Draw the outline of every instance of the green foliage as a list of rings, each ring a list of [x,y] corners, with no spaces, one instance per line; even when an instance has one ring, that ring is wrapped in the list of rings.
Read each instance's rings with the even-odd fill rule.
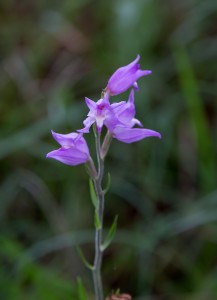
[[[83,253],[80,247],[77,247],[77,251],[79,256],[84,264],[88,269],[93,270],[94,267],[88,262]]]
[[[111,176],[109,172],[108,175],[107,184],[104,190],[104,194],[105,194],[109,191],[111,183]]]
[[[92,282],[88,271],[78,257],[75,246],[84,247],[88,262],[93,260],[93,214],[84,166],[71,168],[45,158],[47,152],[59,147],[49,134],[51,129],[57,132],[66,133],[82,127],[82,122],[88,111],[84,102],[85,95],[97,101],[109,77],[118,67],[132,61],[139,52],[141,56],[141,68],[153,70],[153,74],[139,81],[140,92],[135,96],[137,115],[145,127],[162,132],[162,140],[150,139],[128,145],[113,140],[106,160],[105,172],[111,173],[112,180],[105,202],[105,223],[108,232],[115,215],[119,215],[118,227],[111,247],[106,250],[103,266],[103,279],[107,295],[118,288],[133,295],[133,299],[203,300],[216,298],[217,286],[216,282],[217,188],[217,139],[217,122],[216,85],[217,77],[216,26],[217,2],[213,0],[162,1],[158,0],[117,0],[93,1],[89,0],[37,1],[2,0],[0,4],[0,93],[1,97],[0,106],[1,133],[0,148],[1,167],[0,202],[0,299],[7,300],[79,300],[85,297],[92,300]],[[91,134],[85,136],[93,153],[94,146]],[[76,281],[77,275],[83,279],[88,292],[84,292],[82,283]],[[127,100],[124,93],[118,100]]]
[[[86,291],[83,284],[81,279],[79,277],[77,280],[78,289],[78,293],[79,297],[78,300],[88,300],[87,296]]]
[[[98,201],[95,191],[93,182],[90,178],[89,180],[90,194],[93,205],[96,211],[98,208]]]
[[[101,228],[101,224],[99,216],[96,210],[94,216],[94,222],[95,220],[94,224],[95,222],[95,227],[96,229],[100,229]]]
[[[0,272],[0,298],[9,300],[18,299],[35,299],[51,300],[66,299],[76,299],[76,286],[72,285],[65,277],[65,280],[57,270],[45,268],[36,263],[32,263],[28,257],[23,257],[23,250],[21,246],[14,241],[3,236],[1,236],[1,246],[0,253],[2,264]],[[9,265],[10,267],[10,272],[5,273]]]
[[[116,232],[117,226],[118,216],[115,216],[114,220],[105,239],[105,240],[101,246],[101,250],[103,251],[110,245],[113,240],[114,236]]]

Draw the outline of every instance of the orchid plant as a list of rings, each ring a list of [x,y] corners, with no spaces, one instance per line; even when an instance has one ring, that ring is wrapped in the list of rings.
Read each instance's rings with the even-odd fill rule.
[[[115,139],[125,143],[132,143],[151,136],[161,138],[160,133],[150,129],[145,129],[140,121],[135,118],[134,89],[138,92],[138,87],[137,80],[141,77],[151,74],[151,70],[141,70],[139,64],[140,56],[138,55],[136,59],[126,66],[119,68],[109,79],[106,87],[103,91],[100,99],[96,102],[88,98],[84,99],[89,110],[87,117],[83,122],[84,127],[76,132],[65,134],[60,134],[52,131],[53,138],[60,144],[60,148],[48,153],[46,157],[56,159],[66,165],[75,166],[81,164],[85,164],[90,180],[90,191],[91,197],[95,210],[95,254],[94,261],[92,265],[88,263],[80,251],[81,256],[86,266],[92,271],[93,277],[95,296],[95,300],[104,300],[101,272],[103,253],[112,241],[116,228],[117,218],[115,218],[106,238],[103,241],[103,220],[105,195],[109,188],[109,183],[106,189],[103,189],[102,182],[104,175],[104,162],[112,140]],[[86,141],[84,135],[90,132],[91,127],[93,128],[97,161],[97,165],[92,158]],[[110,103],[110,96],[118,95],[128,90],[132,88],[127,101],[123,101]],[[102,135],[102,129],[104,125],[107,129],[106,135]]]

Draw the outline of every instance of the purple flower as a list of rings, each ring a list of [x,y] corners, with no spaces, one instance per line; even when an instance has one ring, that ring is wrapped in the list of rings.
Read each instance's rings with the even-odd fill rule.
[[[88,107],[90,110],[86,118],[83,123],[85,127],[77,131],[83,133],[88,133],[90,128],[92,124],[96,123],[96,125],[98,132],[101,132],[103,125],[107,126],[105,127],[110,127],[115,125],[116,123],[116,119],[111,106],[109,102],[107,97],[101,99],[96,102],[88,98],[85,98],[86,103]]]
[[[90,157],[89,152],[89,150],[86,142],[82,135],[82,134],[75,133],[63,134],[56,133],[52,131],[53,138],[62,146],[59,149],[49,152],[46,157],[55,159],[63,163],[68,165],[73,166],[84,163],[88,161]]]
[[[131,128],[132,127],[135,125],[142,127],[142,126],[141,122],[137,119],[135,117],[136,112],[134,102],[134,90],[132,89],[130,93],[130,95],[128,101],[122,101],[118,103],[115,103],[111,104],[111,105],[113,112],[113,113],[116,117],[118,121],[122,126],[129,127]]]
[[[134,91],[132,88],[128,101],[123,101],[116,103],[110,104],[107,98],[101,99],[96,102],[86,98],[86,103],[90,110],[84,122],[85,127],[77,132],[88,133],[90,128],[93,123],[96,123],[97,129],[100,133],[104,124],[111,133],[112,137],[126,143],[131,143],[142,139],[150,136],[161,137],[159,133],[152,130],[140,128],[132,128],[136,125],[142,127],[141,122],[135,118],[136,110],[135,112],[134,97]]]
[[[121,141],[126,143],[130,143],[138,141],[147,137],[153,136],[156,137],[161,138],[161,134],[157,132],[149,129],[139,128],[132,128],[136,125],[142,127],[142,126],[141,122],[137,119],[135,117],[135,113],[136,113],[135,109],[134,100],[134,90],[132,90],[130,94],[129,98],[127,102],[123,101],[119,103],[115,103],[111,105],[118,121],[111,131],[113,137]]]
[[[138,62],[141,56],[137,55],[137,58],[132,62],[126,66],[119,68],[110,78],[106,87],[105,92],[109,93],[111,95],[117,95],[124,92],[130,88],[132,85],[137,90],[138,90],[138,86],[136,81],[142,76],[146,76],[152,73],[152,71],[148,70],[140,70],[140,66]]]

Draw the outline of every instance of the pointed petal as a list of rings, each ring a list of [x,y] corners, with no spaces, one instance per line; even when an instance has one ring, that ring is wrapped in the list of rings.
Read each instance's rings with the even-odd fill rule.
[[[161,137],[160,133],[157,132],[149,129],[133,128],[129,128],[125,127],[117,126],[113,132],[113,137],[121,141],[126,143],[130,143],[138,141],[147,137],[153,136],[156,137],[161,138]]]
[[[88,133],[89,133],[89,127],[85,127],[76,131],[79,133],[83,133],[81,134]]]
[[[89,159],[89,157],[86,153],[82,153],[81,151],[75,149],[69,148],[68,149],[60,148],[60,149],[52,151],[47,154],[47,158],[52,158],[61,162],[67,165],[73,166],[84,163]]]
[[[51,131],[54,139],[62,146],[65,147],[69,147],[73,145],[74,143],[74,142],[78,136],[78,133],[74,133],[73,131],[73,133],[65,134],[60,134],[53,131]]]
[[[138,80],[140,77],[149,75],[153,72],[150,70],[139,70],[136,72],[136,76]]]
[[[112,76],[116,75],[117,76],[125,75],[126,73],[134,71],[139,69],[140,65],[138,63],[140,59],[140,55],[138,54],[135,60],[133,61],[129,64],[118,69],[117,70]]]
[[[117,102],[116,104],[116,102],[111,104],[111,107],[116,116],[120,115],[125,109],[127,102],[125,101],[120,101],[122,102]]]
[[[96,108],[96,103],[92,100],[86,97],[85,96],[85,100],[86,104],[90,110],[92,110]]]
[[[132,89],[128,100],[127,102],[123,101],[118,104],[120,105],[113,105],[113,110],[119,122],[123,124],[124,126],[129,127],[133,127],[136,123],[137,125],[137,121],[140,122],[134,118],[136,111],[135,113],[134,96],[134,90]],[[136,120],[136,122],[134,121]]]
[[[83,123],[85,127],[81,129],[77,130],[77,132],[84,133],[89,133],[89,130],[91,126],[95,121],[96,120],[92,117],[87,117],[84,121]]]

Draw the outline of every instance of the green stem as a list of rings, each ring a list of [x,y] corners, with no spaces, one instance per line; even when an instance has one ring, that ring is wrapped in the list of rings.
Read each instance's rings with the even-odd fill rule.
[[[95,129],[95,141],[97,157],[98,165],[98,171],[97,176],[94,180],[94,185],[98,202],[97,212],[100,222],[101,227],[97,228],[96,227],[95,238],[95,253],[93,273],[93,277],[95,293],[95,299],[98,300],[104,300],[101,273],[101,269],[103,253],[101,249],[102,239],[103,227],[103,223],[104,201],[104,193],[102,187],[102,182],[104,171],[104,160],[101,156],[100,133],[98,133]]]

